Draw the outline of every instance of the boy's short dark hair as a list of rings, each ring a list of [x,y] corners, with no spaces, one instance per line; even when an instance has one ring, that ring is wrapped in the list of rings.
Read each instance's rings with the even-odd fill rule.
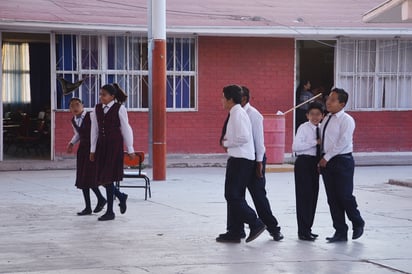
[[[248,103],[250,99],[250,93],[249,89],[245,86],[241,86],[242,90],[242,97],[245,97],[246,98],[246,102]]]
[[[70,108],[70,104],[73,102],[77,102],[76,101],[80,103],[81,104],[82,104],[82,100],[81,99],[76,97],[72,97],[69,101],[69,104],[68,104]]]
[[[239,104],[241,103],[242,95],[242,88],[238,85],[228,85],[223,88],[224,97],[228,100],[233,99],[233,100],[235,104]]]
[[[344,89],[338,88],[334,88],[330,91],[333,92],[334,92],[338,94],[338,99],[340,103],[345,103],[346,106],[348,99],[349,95],[348,94]]]
[[[322,114],[324,111],[324,107],[322,103],[316,101],[312,101],[314,102],[309,103],[307,113],[308,113],[313,109],[318,109]]]

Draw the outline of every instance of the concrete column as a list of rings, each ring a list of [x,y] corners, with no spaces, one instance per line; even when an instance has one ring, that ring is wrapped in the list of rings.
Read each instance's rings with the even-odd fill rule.
[[[151,20],[152,26],[153,43],[152,60],[152,113],[153,143],[152,147],[153,155],[152,159],[153,163],[153,180],[166,180],[166,0],[152,0],[151,12],[152,16]]]

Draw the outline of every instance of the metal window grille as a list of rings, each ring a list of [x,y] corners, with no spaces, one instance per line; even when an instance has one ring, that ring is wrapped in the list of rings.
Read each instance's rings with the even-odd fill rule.
[[[338,41],[337,46],[337,86],[341,87],[349,92],[350,97],[347,108],[351,110],[390,109],[399,110],[412,108],[412,40],[355,40],[343,39]]]
[[[129,109],[148,109],[148,65],[147,38],[139,36],[123,35],[105,36],[65,34],[56,34],[56,75],[74,83],[80,79],[85,79],[84,83],[74,93],[64,96],[60,85],[57,81],[57,109],[67,109],[70,98],[77,97],[82,99],[85,107],[92,108],[99,100],[99,88],[106,83],[118,83],[126,92],[128,96],[125,106]],[[197,101],[196,94],[196,40],[192,38],[168,38],[167,43],[167,109],[172,110],[191,110],[196,108]]]

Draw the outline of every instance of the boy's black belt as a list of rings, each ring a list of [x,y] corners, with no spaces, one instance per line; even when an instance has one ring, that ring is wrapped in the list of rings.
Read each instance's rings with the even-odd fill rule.
[[[316,156],[304,154],[300,154],[302,155],[297,155],[297,157],[308,158],[316,158]]]

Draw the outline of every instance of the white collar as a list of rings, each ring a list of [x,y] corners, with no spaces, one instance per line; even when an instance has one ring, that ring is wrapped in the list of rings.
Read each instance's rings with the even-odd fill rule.
[[[112,100],[112,101],[107,104],[108,105],[102,104],[102,106],[103,110],[106,106],[109,108],[110,108],[114,105],[115,101],[116,100]]]

